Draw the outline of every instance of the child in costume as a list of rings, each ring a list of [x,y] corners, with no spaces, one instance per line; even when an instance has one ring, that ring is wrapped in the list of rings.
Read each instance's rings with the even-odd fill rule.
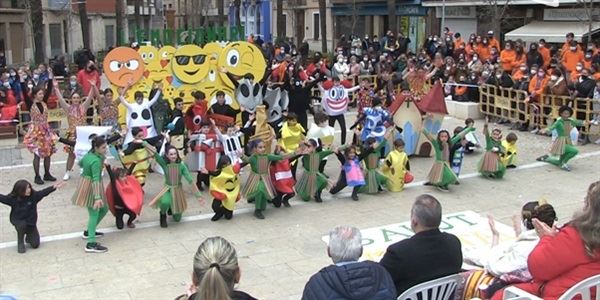
[[[358,192],[360,188],[365,185],[364,176],[361,167],[361,162],[370,152],[363,152],[359,155],[357,155],[355,146],[349,146],[335,151],[336,155],[342,166],[342,169],[335,185],[330,190],[330,194],[335,194],[342,190],[345,186],[350,186],[353,188],[351,198],[355,201],[359,201]],[[343,151],[343,153],[339,152]]]
[[[506,135],[506,139],[502,141],[502,145],[506,151],[502,157],[502,163],[508,168],[516,168],[517,146],[516,144],[518,139],[517,135],[512,132]]]
[[[200,124],[199,129],[192,134],[189,141],[191,151],[188,154],[186,158],[186,163],[189,170],[193,172],[198,172],[197,176],[196,185],[201,192],[203,190],[202,183],[208,188],[209,184],[209,178],[208,174],[204,174],[200,172],[204,167],[209,171],[214,171],[220,156],[220,153],[222,149],[217,134],[211,131],[211,123],[207,120],[203,120]]]
[[[453,172],[459,177],[462,167],[465,152],[467,152],[467,149],[470,142],[464,137],[460,137],[459,134],[464,131],[464,127],[459,126],[454,129],[454,133],[453,138],[457,136],[458,141],[451,146],[450,153],[450,165]],[[455,184],[459,184],[458,180]],[[471,133],[470,131],[467,135]]]
[[[142,130],[144,138],[148,140],[149,143],[154,144],[160,137],[157,132],[151,111],[151,107],[155,104],[162,95],[162,91],[159,89],[151,91],[153,97],[149,100],[145,99],[143,91],[136,91],[134,94],[135,102],[129,103],[124,97],[130,86],[129,85],[123,89],[120,96],[120,103],[124,105],[127,109],[127,115],[126,119],[127,125],[126,127],[130,129],[124,140],[124,145],[128,144],[136,137],[131,131],[135,126]]]
[[[361,86],[356,86],[352,87],[350,82],[345,81],[343,85],[338,77],[334,77],[332,83],[320,84],[318,85],[322,96],[321,105],[329,117],[329,126],[335,126],[336,121],[339,123],[341,131],[341,143],[345,145],[346,139],[346,126],[344,114],[347,112],[349,100],[349,93],[358,90]]]
[[[124,228],[123,218],[126,213],[129,217],[127,223],[127,228],[135,228],[135,224],[132,223],[140,213],[143,202],[143,198],[144,194],[141,186],[135,177],[131,175],[135,167],[135,163],[130,166],[128,170],[124,168],[114,168],[107,164],[105,166],[110,179],[110,183],[105,192],[108,200],[109,208],[115,217],[115,221],[116,227],[120,230]]]
[[[389,112],[382,107],[382,103],[380,97],[374,97],[372,100],[372,107],[364,108],[363,114],[357,120],[354,125],[349,128],[354,129],[358,124],[363,123],[363,126],[360,137],[360,141],[364,143],[368,137],[373,137],[379,143],[381,143],[386,132],[386,124],[389,120],[390,116]]]
[[[121,153],[123,165],[128,169],[135,163],[132,174],[137,179],[141,186],[145,186],[145,182],[150,166],[150,162],[151,156],[144,144],[145,135],[141,128],[135,127],[129,131],[134,138]]]
[[[551,145],[550,152],[553,158],[546,154],[536,159],[539,161],[544,161],[559,167],[567,171],[571,171],[571,167],[566,163],[579,153],[573,144],[570,134],[572,129],[578,126],[588,125],[590,123],[586,121],[585,122],[572,118],[573,112],[572,108],[565,106],[559,107],[559,113],[560,117],[549,127],[541,131],[545,133],[549,131],[556,130],[558,136]]]
[[[196,196],[202,205],[203,201],[200,192],[193,183],[193,179],[185,164],[181,160],[175,147],[168,145],[165,148],[165,153],[164,157],[159,154],[154,147],[144,141],[144,146],[154,157],[157,162],[165,172],[165,182],[163,188],[148,204],[160,209],[160,225],[163,229],[167,227],[167,212],[171,209],[173,216],[173,221],[178,222],[181,220],[182,214],[187,208],[187,201],[182,186],[182,179],[186,179],[192,186]],[[166,135],[166,140],[169,140],[168,135]]]
[[[468,132],[473,131],[472,127],[468,127],[459,134],[451,139],[448,131],[444,130],[439,131],[436,139],[425,129],[423,129],[423,133],[433,146],[435,153],[435,161],[428,175],[428,182],[424,185],[432,185],[445,192],[449,191],[448,186],[451,184],[458,184],[458,178],[449,166],[450,152],[452,145],[459,142]]]
[[[266,153],[266,144],[260,139],[256,139],[249,143],[250,152],[252,153],[250,157],[242,156],[242,161],[248,163],[251,168],[250,174],[242,191],[242,194],[247,198],[249,202],[255,201],[255,209],[254,214],[257,219],[264,219],[264,215],[262,213],[266,208],[267,201],[272,200],[276,195],[273,184],[269,175],[269,166],[271,162],[281,160],[287,157],[283,156]]]
[[[173,110],[169,124],[167,124],[167,129],[169,130],[169,134],[171,138],[171,145],[177,148],[179,153],[180,157],[184,157],[185,153],[185,123],[183,111],[184,103],[182,98],[178,97],[173,100],[175,107]]]
[[[316,111],[314,117],[314,123],[312,123],[306,135],[306,139],[320,139],[324,147],[329,147],[333,144],[335,132],[334,128],[328,124],[328,117],[325,113],[321,111]],[[323,174],[327,161],[326,157],[321,163],[319,167],[319,171]]]
[[[230,105],[226,103],[225,94],[223,91],[220,90],[216,92],[216,102],[210,106],[209,113],[212,114],[217,114],[227,116],[231,118],[235,121],[238,115],[241,111],[239,110],[233,109]]]
[[[212,208],[215,214],[211,219],[211,221],[217,221],[224,216],[228,220],[232,219],[236,202],[238,202],[240,198],[240,194],[241,184],[239,174],[240,170],[246,163],[241,164],[237,162],[233,164],[228,156],[221,156],[219,162],[215,171],[210,172],[204,168],[202,172],[210,175],[210,183],[209,190],[212,197],[214,197],[212,204]]]
[[[296,190],[298,195],[305,201],[314,200],[319,203],[322,202],[321,195],[322,190],[327,187],[327,178],[319,170],[319,165],[324,158],[334,153],[332,150],[323,150],[320,139],[310,139],[304,144],[305,152],[306,152],[302,157],[302,163],[304,170],[303,174],[296,184]]]
[[[365,108],[372,107],[372,100],[375,95],[375,90],[371,87],[370,82],[368,78],[363,78],[360,84],[360,88],[357,92],[358,111],[358,118],[361,117]]]
[[[491,178],[495,178],[499,179],[502,178],[506,170],[506,166],[502,162],[501,156],[506,152],[502,144],[502,134],[500,128],[494,128],[491,134],[489,133],[488,124],[488,119],[486,116],[486,123],[484,124],[483,133],[486,139],[485,153],[479,164],[479,172],[484,176]]]
[[[59,104],[66,113],[67,115],[68,127],[66,139],[72,141],[76,141],[76,126],[85,126],[86,124],[87,111],[96,93],[98,93],[96,86],[95,81],[89,81],[91,88],[87,97],[83,103],[81,101],[81,96],[76,92],[72,93],[70,98],[71,102],[70,104],[65,101],[58,85],[58,81],[54,81],[54,92],[58,99]],[[72,147],[67,145],[64,150],[68,153],[68,157],[66,165],[66,169],[63,180],[70,180],[70,172],[72,171],[75,161],[76,156]]]
[[[274,188],[278,193],[272,201],[273,205],[278,208],[283,204],[286,207],[291,207],[288,200],[295,196],[294,188],[296,181],[293,172],[295,172],[295,161],[301,156],[295,155],[294,157],[272,162],[270,168],[271,179],[274,184]],[[275,149],[275,154],[280,155],[285,152],[279,144]],[[294,167],[291,166],[293,163]]]
[[[17,232],[17,247],[18,253],[26,253],[25,242],[29,243],[31,247],[35,249],[39,247],[40,243],[40,236],[37,227],[37,220],[38,216],[37,209],[37,204],[44,198],[65,184],[64,182],[60,182],[52,186],[46,188],[40,191],[33,190],[30,183],[25,180],[18,180],[14,185],[10,194],[6,195],[0,195],[0,202],[11,207],[10,218],[10,222],[15,228]]]
[[[404,150],[405,142],[401,139],[396,139],[393,144],[394,146],[394,150],[390,151],[386,157],[382,169],[382,173],[387,179],[385,184],[388,191],[395,192],[399,192],[403,190],[405,182],[405,175],[410,169],[410,165],[408,157]]]
[[[230,164],[240,163],[241,161],[240,155],[243,151],[240,140],[243,134],[239,129],[239,127],[233,123],[228,124],[226,127],[226,134],[222,134],[220,130],[213,119],[211,118],[212,128],[218,137],[220,142],[223,146],[223,153],[230,158]]]
[[[83,234],[83,238],[88,240],[84,251],[92,253],[102,253],[108,251],[108,249],[96,242],[96,237],[105,235],[96,231],[97,226],[104,217],[108,211],[108,206],[106,200],[105,192],[102,180],[102,171],[108,146],[104,138],[97,136],[92,141],[92,149],[79,161],[80,167],[83,170],[81,175],[79,184],[71,201],[76,205],[86,207],[88,212],[89,218],[87,229]]]
[[[379,172],[379,162],[381,151],[385,146],[387,142],[386,138],[383,139],[381,143],[377,143],[376,139],[374,137],[370,137],[365,140],[363,145],[362,152],[369,152],[365,159],[365,185],[360,188],[359,192],[363,193],[374,194],[382,191],[381,186],[386,184],[387,178]],[[387,135],[390,133],[386,133],[386,137]]]
[[[469,132],[465,137],[467,141],[467,143],[465,147],[465,151],[466,153],[470,153],[474,152],[474,150],[481,147],[481,144],[474,132]],[[474,128],[474,121],[472,118],[469,118],[465,119],[465,128],[469,128],[470,127]]]
[[[113,91],[109,88],[107,88],[99,98],[99,106],[100,126],[111,126],[115,130],[119,130],[118,113],[118,105],[120,101],[119,96],[117,99],[113,99]],[[96,89],[96,84],[91,84],[92,89]]]
[[[305,138],[305,131],[301,124],[298,123],[297,117],[295,113],[290,113],[286,116],[286,120],[283,125],[281,129],[281,137],[279,141],[279,144],[284,152],[287,153],[295,152]],[[297,163],[293,163],[291,167],[293,178],[296,178]]]

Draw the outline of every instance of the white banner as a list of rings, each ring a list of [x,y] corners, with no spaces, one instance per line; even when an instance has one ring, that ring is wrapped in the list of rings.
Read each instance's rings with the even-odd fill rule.
[[[100,136],[107,135],[111,133],[113,127],[107,126],[77,126],[76,129],[76,143],[74,148],[74,152],[78,160],[80,159],[92,148],[91,143],[90,136],[94,134]]]

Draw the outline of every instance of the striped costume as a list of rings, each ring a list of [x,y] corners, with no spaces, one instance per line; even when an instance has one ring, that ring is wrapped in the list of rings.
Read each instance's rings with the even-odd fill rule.
[[[302,161],[304,172],[302,176],[295,185],[297,193],[304,201],[315,200],[315,195],[327,186],[327,179],[323,174],[319,172],[319,165],[323,159],[333,153],[333,151],[326,150],[302,155]]]

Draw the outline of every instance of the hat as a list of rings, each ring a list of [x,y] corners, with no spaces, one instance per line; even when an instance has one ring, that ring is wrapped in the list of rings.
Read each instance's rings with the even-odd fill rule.
[[[487,32],[488,35],[493,35],[494,33],[494,32],[490,30],[490,31]]]

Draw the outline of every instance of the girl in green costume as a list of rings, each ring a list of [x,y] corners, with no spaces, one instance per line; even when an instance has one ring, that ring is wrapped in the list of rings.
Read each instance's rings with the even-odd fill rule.
[[[100,253],[108,251],[108,249],[96,242],[96,236],[103,236],[104,233],[96,232],[96,228],[108,211],[108,207],[106,200],[105,191],[102,180],[102,173],[107,147],[107,143],[103,137],[95,137],[92,141],[92,149],[83,157],[79,163],[82,170],[81,179],[72,200],[75,205],[86,207],[88,211],[89,219],[86,232],[85,230],[82,237],[88,240],[85,248],[85,252]]]
[[[577,155],[580,152],[573,146],[570,135],[572,129],[578,126],[583,126],[589,123],[571,118],[573,112],[572,108],[563,105],[559,110],[560,118],[549,127],[541,131],[545,133],[549,131],[556,130],[558,134],[558,136],[551,146],[550,153],[553,157],[546,154],[536,159],[539,161],[544,161],[560,167],[569,172],[571,169],[567,164],[568,161]]]
[[[255,201],[255,209],[254,216],[259,219],[264,219],[264,215],[262,213],[266,208],[267,201],[272,200],[276,195],[269,171],[270,162],[281,160],[290,157],[296,153],[292,153],[284,156],[264,153],[266,152],[266,147],[264,141],[257,139],[249,142],[249,147],[252,154],[250,157],[243,156],[242,161],[249,164],[251,168],[251,171],[244,187],[242,190],[242,194],[247,198],[249,202]]]
[[[435,152],[435,161],[428,175],[428,182],[424,184],[436,186],[440,191],[449,192],[448,186],[451,184],[458,184],[458,178],[449,165],[450,154],[450,150],[453,144],[460,142],[463,137],[468,133],[473,131],[475,129],[470,125],[460,133],[451,139],[448,130],[443,130],[439,131],[435,139],[426,129],[422,129],[425,136],[431,143]]]
[[[486,116],[486,121],[484,125],[483,131],[486,141],[486,151],[483,157],[479,163],[479,171],[483,176],[491,178],[497,178],[499,179],[503,177],[506,171],[506,167],[502,161],[502,156],[505,152],[505,149],[502,144],[502,131],[498,128],[493,128],[491,135],[488,128],[488,119]]]
[[[365,145],[362,150],[364,152],[369,152],[369,153],[364,160],[365,168],[364,172],[365,184],[359,190],[360,193],[375,194],[383,190],[380,187],[386,183],[387,179],[379,170],[379,160],[381,156],[381,149],[383,149],[387,143],[388,134],[387,133],[381,143],[377,143],[375,137],[370,137],[365,140]]]
[[[320,139],[311,138],[304,145],[304,149],[306,153],[302,156],[302,163],[304,171],[302,176],[295,186],[297,194],[305,201],[314,200],[317,202],[322,202],[321,195],[322,190],[325,189],[328,183],[326,176],[319,171],[319,166],[324,158],[334,153],[334,151],[328,150],[322,150],[322,145]]]
[[[182,162],[177,149],[173,146],[167,144],[164,157],[159,154],[154,147],[143,141],[145,147],[154,157],[156,161],[164,172],[164,176],[165,182],[163,188],[148,204],[160,209],[160,227],[167,228],[167,214],[170,209],[173,215],[173,220],[177,222],[181,221],[182,213],[187,209],[187,201],[182,186],[182,179],[184,178],[191,184],[197,198],[203,205],[203,200],[200,192],[195,184],[193,179],[185,163]],[[165,135],[168,142],[168,135]]]

